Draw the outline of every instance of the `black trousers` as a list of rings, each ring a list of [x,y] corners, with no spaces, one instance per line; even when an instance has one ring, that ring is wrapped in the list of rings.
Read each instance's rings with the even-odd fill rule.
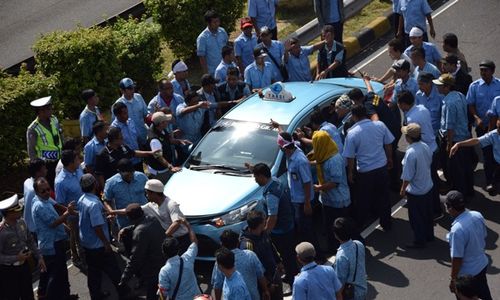
[[[482,150],[484,162],[484,171],[486,179],[486,183],[487,185],[495,183],[494,182],[495,164],[495,160],[493,154],[493,146],[489,145],[491,146],[483,147]],[[482,136],[488,132],[488,130],[479,128],[476,127],[476,133],[478,138]]]
[[[278,40],[278,34],[277,25],[276,27],[270,30],[272,35],[272,40]]]
[[[282,259],[285,270],[286,275],[284,281],[293,286],[294,277],[298,272],[298,268],[296,259],[296,255],[294,250],[296,245],[294,230],[292,229],[287,233],[281,234],[277,234],[271,233],[271,238],[274,244]]]
[[[362,173],[358,173],[355,180],[355,184],[358,191],[355,208],[355,218],[358,224],[365,224],[368,220],[370,210],[375,216],[380,217],[380,224],[385,230],[390,229],[392,225],[391,218],[390,192],[389,187],[389,177],[387,169],[385,165],[384,167]]]
[[[472,161],[473,153],[474,149],[470,147],[461,147],[452,157],[448,159],[448,165],[449,179],[452,189],[460,191],[464,195],[470,196],[474,195],[474,191],[473,186],[474,183],[473,178],[473,170]]]
[[[432,192],[432,188],[429,192],[423,195],[415,195],[408,193],[407,194],[408,212],[410,225],[414,233],[414,243],[423,245],[428,241],[432,241],[434,238],[433,213]]]
[[[432,193],[432,201],[433,215],[439,215],[443,214],[442,207],[439,195],[439,190],[440,180],[437,171],[438,171],[439,161],[439,150],[436,150],[433,154],[432,158],[431,169],[431,175],[433,184]]]
[[[25,262],[22,266],[12,266],[0,265],[0,299],[5,300],[34,300],[34,297],[32,285],[32,276],[29,264]]]
[[[477,296],[482,300],[492,300],[491,292],[490,292],[488,284],[486,275],[487,267],[485,267],[481,272],[474,276],[472,280],[474,285],[477,292]],[[457,299],[459,299],[458,296]]]
[[[43,256],[47,269],[47,273],[48,279],[47,288],[46,299],[51,300],[58,300],[67,298],[70,294],[70,288],[66,263],[67,259],[66,254],[66,249],[67,249],[65,240],[61,240],[54,243],[55,253],[54,255],[45,255]]]
[[[335,238],[333,231],[333,224],[336,219],[340,217],[347,217],[349,213],[348,211],[348,207],[340,208],[336,208],[326,205],[322,205],[323,218],[323,222],[326,235],[327,233],[328,251],[337,253],[336,252],[339,246],[340,246],[340,242]]]
[[[106,252],[104,248],[92,249],[84,248],[87,265],[88,266],[87,283],[90,293],[91,300],[98,300],[103,299],[101,289],[102,277],[102,273],[105,273],[109,278],[119,293],[118,284],[120,280],[121,274],[120,270],[113,252]]]

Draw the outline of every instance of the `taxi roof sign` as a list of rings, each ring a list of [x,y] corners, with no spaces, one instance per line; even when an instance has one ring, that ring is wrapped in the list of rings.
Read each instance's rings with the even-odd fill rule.
[[[264,100],[268,101],[285,102],[290,102],[294,100],[295,98],[291,93],[285,89],[285,84],[281,82],[277,82],[273,84],[269,87],[269,88],[264,95],[263,101]]]

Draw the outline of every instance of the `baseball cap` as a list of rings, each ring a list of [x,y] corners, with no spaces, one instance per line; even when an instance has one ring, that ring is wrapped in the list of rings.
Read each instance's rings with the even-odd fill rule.
[[[132,87],[136,86],[135,85],[132,79],[128,78],[124,78],[120,80],[119,87],[122,89],[126,89]]]
[[[458,191],[454,190],[453,190],[449,192],[448,192],[445,199],[445,204],[454,208],[460,208],[465,206],[465,199],[462,193]]]
[[[255,58],[259,57],[263,57],[267,56],[267,55],[265,51],[262,47],[257,47],[255,48],[253,53]]]
[[[159,180],[155,179],[151,179],[147,181],[145,185],[145,190],[147,190],[158,193],[163,193],[164,187],[163,183]]]
[[[434,78],[434,76],[430,73],[422,71],[422,72],[419,73],[418,77],[418,81],[420,82],[427,83],[431,83]]]
[[[316,256],[316,252],[314,247],[311,243],[307,242],[303,242],[299,244],[298,244],[295,249],[296,252],[298,257],[302,259],[306,259],[313,258]]]
[[[349,97],[348,95],[344,94],[343,93],[335,102],[335,107],[338,108],[346,109],[350,110],[352,107],[354,103]]]
[[[392,68],[396,69],[409,70],[410,70],[410,64],[407,60],[403,59],[399,59],[392,64]]]
[[[81,188],[88,188],[92,186],[92,185],[96,183],[96,181],[95,177],[91,174],[87,173],[82,176],[80,180],[80,184]]]
[[[451,74],[447,73],[443,74],[437,79],[434,79],[432,82],[437,85],[447,85],[452,86],[455,84],[455,80]]]
[[[172,120],[172,115],[170,114],[166,114],[163,112],[156,112],[152,115],[151,119],[154,124],[157,125],[164,121],[168,121],[168,122]]]
[[[495,69],[495,67],[496,67],[494,62],[490,60],[485,60],[481,61],[479,65],[480,69],[483,68]]]
[[[414,27],[410,30],[409,35],[409,37],[419,37],[423,36],[424,33],[423,30],[418,27]]]
[[[404,126],[401,128],[401,132],[406,135],[407,135],[412,138],[419,138],[421,134],[421,128],[419,124],[415,123],[411,123],[406,126]]]

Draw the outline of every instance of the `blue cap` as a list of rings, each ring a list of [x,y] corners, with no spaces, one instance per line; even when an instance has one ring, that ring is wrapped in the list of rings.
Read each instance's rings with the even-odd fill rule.
[[[120,80],[119,87],[122,89],[131,88],[129,87],[134,87],[135,85],[132,79],[128,78],[124,78]]]

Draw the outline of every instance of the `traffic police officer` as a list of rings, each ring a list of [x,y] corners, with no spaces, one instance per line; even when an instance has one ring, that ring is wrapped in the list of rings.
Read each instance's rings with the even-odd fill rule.
[[[45,265],[43,259],[40,255],[33,239],[27,228],[26,223],[21,219],[23,206],[19,204],[17,194],[7,199],[0,201],[0,210],[4,218],[0,223],[0,274],[2,279],[0,281],[0,299],[34,299],[31,270],[27,261],[32,255],[38,260],[41,272],[45,272]]]
[[[34,108],[37,115],[36,119],[27,127],[27,148],[29,157],[31,161],[38,157],[45,160],[48,172],[46,178],[53,188],[55,176],[55,168],[60,157],[62,146],[62,131],[60,127],[58,119],[52,114],[52,109],[51,96],[47,96],[33,101],[29,104]]]

